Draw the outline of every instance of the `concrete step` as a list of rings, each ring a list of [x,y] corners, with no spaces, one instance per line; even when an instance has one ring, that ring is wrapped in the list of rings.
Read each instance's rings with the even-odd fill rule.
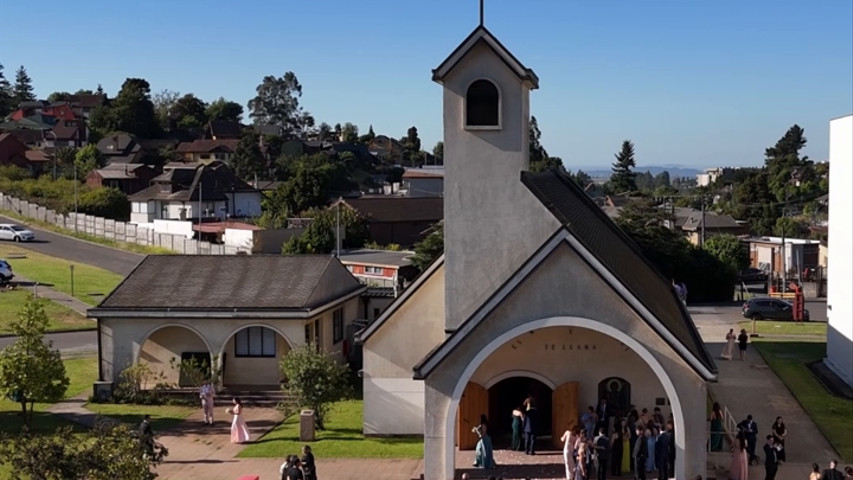
[[[244,405],[255,407],[269,407],[274,408],[280,404],[290,404],[294,403],[294,398],[286,394],[280,390],[248,390],[224,389],[218,392],[214,402],[215,406],[231,406],[233,397],[238,397]]]

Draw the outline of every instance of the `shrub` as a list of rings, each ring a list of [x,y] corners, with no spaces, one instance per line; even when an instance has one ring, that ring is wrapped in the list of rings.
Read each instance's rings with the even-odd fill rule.
[[[114,188],[99,188],[83,192],[79,197],[78,208],[79,212],[101,217],[119,220],[124,220],[129,218],[130,214],[130,204],[126,194]]]
[[[281,359],[281,370],[287,380],[283,388],[285,392],[295,397],[297,407],[309,407],[315,411],[317,429],[324,429],[324,422],[330,404],[345,398],[352,393],[349,369],[345,366],[338,364],[329,354],[317,351],[316,346],[308,345],[293,350]],[[294,412],[285,412],[286,415]]]

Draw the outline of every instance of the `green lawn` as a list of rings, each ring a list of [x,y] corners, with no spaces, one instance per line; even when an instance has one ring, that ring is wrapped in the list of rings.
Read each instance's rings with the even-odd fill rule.
[[[120,242],[83,233],[75,233],[73,229],[69,229],[61,228],[50,223],[22,216],[16,212],[7,210],[0,210],[0,214],[7,217],[15,219],[24,224],[35,226],[41,229],[77,238],[110,247],[142,254],[165,254],[178,253],[168,249],[161,247],[142,245],[131,243]]]
[[[48,331],[93,329],[97,326],[93,320],[85,318],[69,308],[54,302],[45,300],[44,305],[45,311],[49,319]],[[0,334],[8,334],[12,332],[8,327],[9,323],[17,318],[18,313],[22,308],[28,296],[33,292],[29,289],[23,288],[19,288],[12,290],[0,290]]]
[[[6,259],[16,273],[29,280],[49,285],[53,288],[71,296],[71,274],[70,266],[74,264],[74,296],[80,300],[91,305],[97,304],[103,297],[111,292],[122,280],[123,276],[92,266],[73,262],[45,255],[11,245],[0,245],[0,258]]]
[[[827,322],[795,322],[768,320],[754,321],[756,327],[757,333],[761,335],[771,335],[775,334],[784,335],[795,335],[799,334],[806,335],[817,335],[825,337],[827,330]],[[753,333],[753,321],[743,321],[738,324],[739,328],[743,328],[749,333]]]
[[[94,356],[83,357],[65,360],[66,373],[69,378],[69,386],[64,397],[71,398],[91,389],[94,381],[97,377],[97,362]],[[0,432],[14,433],[20,431],[22,423],[20,404],[3,397],[0,401]],[[70,424],[64,420],[44,412],[52,404],[46,403],[35,403],[34,412],[33,426],[36,431],[53,432],[56,428]]]
[[[151,424],[155,432],[163,432],[174,427],[199,408],[192,406],[158,405],[109,404],[105,403],[88,403],[84,407],[92,411],[130,425],[138,425],[141,421],[144,414],[151,414]]]
[[[753,344],[774,371],[790,390],[839,453],[846,464],[853,460],[853,401],[834,396],[827,392],[807,367],[807,364],[824,358],[826,354],[826,342],[796,340],[786,341],[757,339]]]
[[[326,424],[327,430],[317,432],[317,441],[310,443],[314,454],[319,457],[336,458],[423,458],[423,440],[418,438],[365,438],[362,434],[362,412],[363,400],[352,400],[337,403],[331,409]],[[293,415],[255,443],[250,445],[239,453],[238,457],[280,457],[285,454],[300,452],[304,442],[298,441],[298,415]]]

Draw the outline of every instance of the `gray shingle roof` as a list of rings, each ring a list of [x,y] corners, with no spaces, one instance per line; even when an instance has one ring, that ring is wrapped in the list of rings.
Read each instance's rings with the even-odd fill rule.
[[[522,171],[522,182],[565,227],[588,250],[644,305],[685,348],[711,372],[716,372],[717,368],[706,350],[689,314],[676,296],[669,283],[645,257],[637,245],[566,175],[559,172],[550,171],[536,174]]]
[[[271,255],[148,255],[136,268],[98,307],[90,311],[91,316],[97,317],[99,310],[246,310],[304,311],[320,307],[336,299],[364,288],[336,258],[326,255],[299,255],[293,256]]]

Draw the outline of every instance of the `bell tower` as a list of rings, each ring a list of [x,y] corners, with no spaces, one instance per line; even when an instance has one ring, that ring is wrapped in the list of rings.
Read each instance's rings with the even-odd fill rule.
[[[433,72],[433,80],[443,86],[444,161],[445,165],[444,206],[446,332],[452,332],[482,304],[560,226],[520,182],[520,172],[528,169],[529,92],[538,87],[539,79],[533,71],[520,63],[482,24],[482,4],[480,24]]]

